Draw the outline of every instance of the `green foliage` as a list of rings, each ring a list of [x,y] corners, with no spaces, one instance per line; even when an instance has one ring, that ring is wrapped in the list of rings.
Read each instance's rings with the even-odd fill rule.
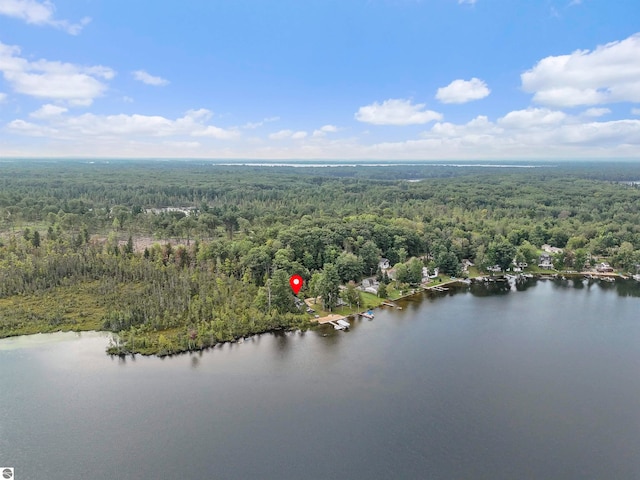
[[[340,296],[350,307],[355,306],[360,306],[361,302],[361,296],[359,291],[357,290],[354,282],[350,282],[346,285],[345,289],[340,292]]]
[[[351,253],[343,252],[345,253],[340,254],[336,260],[335,265],[341,282],[345,282],[358,280],[361,278],[364,267],[363,260]]]
[[[336,267],[332,264],[326,264],[324,270],[318,278],[316,287],[318,295],[321,299],[324,310],[331,311],[335,308],[339,297],[339,292],[340,278]]]
[[[115,350],[165,354],[203,347],[256,332],[305,325],[305,317],[294,307],[288,277],[297,272],[306,279],[307,294],[321,297],[326,310],[335,308],[340,284],[375,274],[380,256],[399,264],[395,274],[401,287],[421,281],[421,262],[413,257],[425,256],[446,275],[459,275],[460,260],[468,257],[481,269],[495,263],[506,269],[513,259],[537,265],[538,249],[544,242],[566,249],[555,264],[579,270],[588,259],[604,258],[616,268],[635,273],[640,256],[640,189],[616,181],[640,179],[640,166],[633,164],[591,164],[532,169],[491,169],[471,167],[413,166],[302,169],[219,166],[180,162],[40,163],[25,162],[0,164],[0,336],[64,328],[107,328],[120,333]],[[392,286],[380,285],[380,296],[398,295]],[[148,243],[138,253],[134,249],[141,239]],[[342,297],[354,294],[348,286]],[[409,177],[423,180],[407,184]]]
[[[519,262],[525,262],[529,264],[538,264],[538,253],[536,248],[527,241],[525,241],[517,248],[516,255],[516,260]]]
[[[403,263],[399,263],[394,266],[396,282],[400,283],[404,283],[408,282],[409,276],[407,265]]]
[[[409,284],[416,285],[420,284],[422,280],[422,268],[423,266],[421,261],[415,258],[406,263],[398,264],[395,266],[396,274],[396,280],[401,283],[405,283]]]
[[[40,238],[40,234],[38,230],[35,230],[31,239],[31,242],[34,248],[36,248],[40,247],[41,240]]]
[[[289,282],[289,276],[285,270],[276,270],[274,273],[270,283],[271,299],[271,307],[276,309],[280,313],[294,312],[296,309],[294,301],[294,297]]]
[[[444,251],[438,255],[435,262],[441,271],[446,274],[452,276],[457,276],[461,270],[460,263],[458,259],[454,253],[449,251]]]
[[[363,269],[361,273],[367,276],[373,275],[376,271],[381,255],[381,251],[374,241],[367,240],[358,251],[358,255],[362,262]]]
[[[498,239],[498,240],[490,243],[488,249],[488,253],[487,255],[491,263],[499,266],[502,271],[506,271],[510,266],[516,254],[516,247],[504,239]]]

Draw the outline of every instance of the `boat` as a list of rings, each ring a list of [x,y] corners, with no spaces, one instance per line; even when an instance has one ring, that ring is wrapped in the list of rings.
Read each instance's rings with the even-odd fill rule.
[[[348,329],[350,326],[349,322],[343,319],[340,319],[335,322],[344,329]]]
[[[369,319],[373,319],[374,318],[374,314],[373,311],[369,310],[369,311],[361,313],[360,315],[364,317]]]

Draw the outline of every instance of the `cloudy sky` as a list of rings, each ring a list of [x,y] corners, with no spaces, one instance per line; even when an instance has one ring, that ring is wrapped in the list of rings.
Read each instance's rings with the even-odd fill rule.
[[[640,157],[640,6],[636,0],[191,0],[184,2],[135,0],[0,0],[0,156],[186,157],[280,159],[555,159]]]

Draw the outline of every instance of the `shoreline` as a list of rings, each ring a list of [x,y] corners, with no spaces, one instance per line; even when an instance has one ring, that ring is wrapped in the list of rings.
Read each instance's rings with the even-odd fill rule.
[[[515,276],[532,275],[528,278],[539,280],[546,279],[576,278],[581,277],[585,279],[602,278],[606,278],[626,280],[634,280],[631,276],[621,274],[613,272],[593,272],[589,271],[575,272],[570,272],[554,271],[549,273],[535,272],[502,273],[497,275],[492,275],[484,274],[471,277],[450,279],[435,285],[416,287],[413,292],[401,296],[394,299],[386,299],[392,303],[426,292],[443,293],[445,291],[439,291],[439,288],[454,285],[460,286],[469,285],[473,282],[480,282],[489,281],[490,278],[496,280],[506,280],[507,276]],[[374,308],[380,308],[384,306],[384,300]],[[347,316],[360,315],[360,313],[356,313]]]
[[[553,272],[545,273],[540,272],[532,273],[520,273],[516,274],[506,273],[495,275],[478,275],[473,277],[450,279],[435,285],[415,287],[411,292],[392,299],[381,299],[377,305],[370,306],[368,310],[378,309],[387,306],[396,309],[403,309],[396,302],[425,292],[446,293],[438,288],[450,286],[458,287],[467,286],[472,282],[487,282],[491,279],[505,281],[508,275],[514,276],[529,275],[534,279],[562,279],[571,278],[598,279],[609,278],[613,282],[618,279],[630,281],[632,277],[613,272],[593,272],[589,271],[577,272]],[[110,356],[126,356],[133,355],[165,357],[208,350],[225,344],[242,343],[245,339],[264,334],[272,333],[302,331],[319,328],[330,323],[321,321],[326,317],[308,319],[305,327],[281,328],[253,332],[248,335],[228,340],[221,340],[212,345],[205,345],[180,351],[142,351],[120,350],[117,341],[114,345],[112,340],[105,353]],[[0,340],[11,339],[22,337],[34,337],[40,335],[47,335],[65,333],[72,333],[77,335],[94,332],[101,335],[110,336],[110,340],[120,338],[117,332],[92,328],[84,329],[63,328],[55,331],[44,331],[25,333],[18,333],[0,337]],[[330,314],[331,320],[361,317],[363,312],[354,312],[346,314]]]

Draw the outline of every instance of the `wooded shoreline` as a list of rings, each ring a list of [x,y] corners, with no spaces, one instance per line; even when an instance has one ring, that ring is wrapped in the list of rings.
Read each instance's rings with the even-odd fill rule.
[[[531,273],[549,275],[537,268],[542,245],[552,248],[545,261],[563,273],[605,261],[624,276],[636,274],[640,265],[640,189],[632,182],[640,178],[640,163],[576,164],[535,169],[420,166],[307,168],[204,165],[186,162],[142,162],[88,163],[64,162],[0,163],[0,337],[64,330],[105,330],[119,334],[110,352],[165,355],[200,349],[263,332],[308,329],[314,316],[299,309],[287,281],[292,273],[301,275],[305,283],[300,299],[311,296],[321,298],[320,311],[345,315],[373,307],[385,298],[398,299],[422,283],[423,269],[439,269],[443,282],[461,275],[463,265],[473,264],[471,278],[490,267],[505,270],[513,263],[534,265]],[[376,277],[379,298],[355,288],[362,279]],[[393,279],[386,273],[393,266]]]

